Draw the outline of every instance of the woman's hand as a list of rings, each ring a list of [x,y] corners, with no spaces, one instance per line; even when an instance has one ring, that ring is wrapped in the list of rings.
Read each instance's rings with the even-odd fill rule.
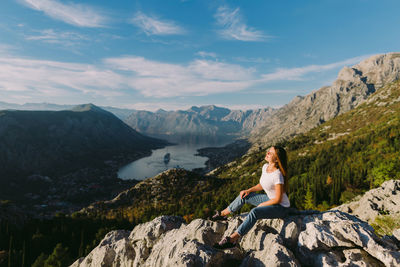
[[[241,192],[240,190],[240,195],[241,199],[245,198],[246,196],[250,194],[250,190],[242,190]]]

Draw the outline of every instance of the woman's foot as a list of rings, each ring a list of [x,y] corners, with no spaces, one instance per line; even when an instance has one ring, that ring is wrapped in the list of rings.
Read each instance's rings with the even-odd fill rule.
[[[216,210],[214,215],[209,219],[212,221],[214,221],[227,220],[227,216],[220,215],[222,214],[217,210]]]
[[[218,243],[213,246],[214,248],[219,249],[223,249],[232,248],[236,246],[237,244],[237,242],[232,240],[233,239],[229,236],[226,236]]]

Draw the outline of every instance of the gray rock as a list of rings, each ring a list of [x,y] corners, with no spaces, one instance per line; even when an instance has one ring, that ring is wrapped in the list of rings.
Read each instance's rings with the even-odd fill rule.
[[[199,219],[193,221],[188,225],[184,225],[179,229],[172,230],[165,234],[154,247],[144,266],[218,266],[222,264],[226,257],[223,251],[214,249],[212,245],[220,239],[226,228],[226,225],[216,222],[212,222]],[[238,249],[236,249],[236,253],[233,253],[236,257],[241,258],[243,257]]]
[[[393,237],[397,239],[398,242],[400,242],[400,227],[399,229],[395,229],[393,232]]]
[[[283,245],[282,239],[279,235],[270,233],[261,233],[259,232],[257,236],[246,238],[249,240],[254,240],[254,244],[258,247],[242,260],[241,267],[254,266],[269,266],[273,267],[278,266],[300,266],[300,265],[292,252]]]
[[[149,222],[137,225],[132,231],[129,236],[129,238],[135,251],[136,256],[134,260],[134,265],[143,265],[149,256],[154,245],[164,233],[173,229],[177,229],[181,226],[183,222],[183,218],[175,216],[160,216]]]
[[[234,232],[243,220],[246,214],[235,216],[223,222],[214,222],[207,220],[197,219],[186,225],[182,222],[182,218],[173,216],[161,216],[150,222],[136,226],[131,233],[124,231],[111,231],[90,254],[84,258],[78,259],[72,266],[77,267],[92,266],[218,266],[231,264],[245,266],[400,266],[400,252],[389,242],[376,236],[372,227],[355,216],[339,211],[329,211],[320,213],[302,213],[282,219],[266,219],[258,220],[254,227],[240,240],[238,247],[225,250],[214,249],[213,245],[223,237]]]
[[[373,189],[367,192],[360,198],[354,201],[347,203],[335,208],[335,209],[349,213],[354,215],[361,219],[370,223],[374,222],[376,217],[381,214],[385,214],[393,216],[400,216],[400,180],[391,180],[383,183],[379,188]]]
[[[385,245],[375,234],[371,226],[353,216],[337,211],[331,211],[315,216],[310,216],[304,220],[305,224],[305,230],[300,233],[298,241],[300,253],[309,264],[325,266],[324,262],[333,262],[339,260],[327,253],[331,251],[343,250],[343,248],[361,248],[371,256],[377,259],[387,266],[400,266],[400,253]]]
[[[112,266],[125,267],[134,266],[135,252],[131,243],[129,239],[129,231],[117,230],[119,231],[113,231],[108,233],[96,248],[91,251],[85,258],[81,258],[74,262],[70,267],[91,266]]]

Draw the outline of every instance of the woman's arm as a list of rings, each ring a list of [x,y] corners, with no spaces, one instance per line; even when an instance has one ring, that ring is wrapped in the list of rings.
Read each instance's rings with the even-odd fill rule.
[[[246,190],[241,191],[240,194],[240,195],[242,199],[252,192],[255,192],[263,190],[263,189],[260,183]]]
[[[284,185],[282,184],[276,184],[275,186],[275,190],[276,194],[275,198],[269,200],[265,202],[259,204],[258,207],[267,206],[271,205],[278,204],[281,202],[284,190]]]

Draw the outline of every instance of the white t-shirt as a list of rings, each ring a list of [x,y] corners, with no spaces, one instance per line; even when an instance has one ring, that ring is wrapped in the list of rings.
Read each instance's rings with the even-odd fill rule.
[[[262,168],[262,174],[260,179],[260,183],[262,187],[266,193],[269,198],[270,199],[271,199],[275,198],[276,194],[275,193],[275,185],[278,184],[284,184],[284,178],[282,174],[278,168],[275,172],[268,173],[267,170],[268,164],[264,164]],[[285,207],[290,207],[290,202],[286,193],[283,193],[282,199],[280,205],[284,206]]]

